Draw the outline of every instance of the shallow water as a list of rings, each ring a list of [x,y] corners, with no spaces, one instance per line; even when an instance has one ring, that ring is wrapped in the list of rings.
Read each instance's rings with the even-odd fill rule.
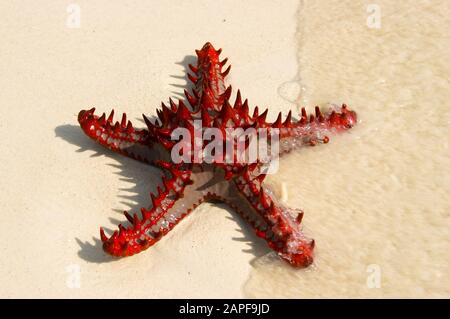
[[[348,134],[333,138],[330,144],[323,147],[311,148],[290,156],[282,162],[278,175],[271,177],[270,183],[281,189],[281,182],[286,183],[288,191],[288,205],[305,209],[304,223],[306,232],[316,240],[316,260],[313,266],[305,270],[294,269],[277,258],[272,253],[255,260],[251,276],[243,289],[248,297],[450,297],[449,265],[450,261],[449,228],[450,205],[448,195],[450,187],[449,164],[450,108],[449,104],[450,52],[450,1],[389,1],[317,0],[302,2],[298,15],[298,50],[299,70],[297,83],[302,89],[297,99],[300,105],[324,106],[328,103],[346,103],[359,114],[360,123]]]

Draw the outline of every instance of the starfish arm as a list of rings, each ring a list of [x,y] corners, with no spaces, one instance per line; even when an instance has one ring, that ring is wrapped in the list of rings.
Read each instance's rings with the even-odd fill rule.
[[[229,99],[231,92],[231,87],[225,87],[225,78],[228,74],[232,66],[229,66],[224,72],[222,69],[228,61],[227,57],[221,61],[218,59],[222,49],[216,50],[208,41],[202,48],[201,50],[196,50],[197,58],[197,66],[189,65],[190,68],[194,75],[188,73],[188,78],[193,84],[192,95],[185,91],[185,95],[194,111],[197,111],[201,109],[209,109],[219,112],[225,100]]]
[[[140,218],[136,213],[133,217],[125,211],[125,215],[132,225],[128,227],[119,226],[119,231],[116,231],[109,239],[105,234],[102,228],[100,231],[104,250],[109,254],[120,257],[130,256],[148,248],[154,244],[177,225],[186,216],[200,204],[206,200],[216,198],[215,194],[222,194],[227,189],[229,182],[224,179],[222,170],[216,171],[214,167],[202,168],[198,166],[194,167],[193,170],[184,168],[180,164],[176,165],[167,162],[160,161],[155,162],[170,173],[170,177],[162,179],[164,185],[162,189],[158,188],[158,195],[152,195],[152,207],[149,209],[141,208],[142,215]]]
[[[229,196],[223,200],[232,207],[241,212],[242,216],[248,221],[255,230],[257,235],[266,240],[270,248],[277,252],[277,254],[294,266],[299,267],[306,267],[313,262],[313,256],[314,240],[309,239],[302,233],[300,225],[303,214],[301,210],[290,209],[281,204],[270,189],[262,185],[262,181],[265,176],[261,174],[257,176],[253,175],[254,171],[246,168],[245,172],[234,180],[237,195]]]
[[[132,216],[127,212],[123,212],[132,226],[126,227],[119,225],[119,231],[115,231],[109,239],[106,235],[101,227],[100,231],[100,235],[103,242],[103,249],[108,253],[114,256],[121,257],[130,256],[140,252],[155,244],[158,241],[166,234],[182,219],[204,199],[201,197],[184,196],[187,189],[192,187],[191,171],[181,169],[179,165],[174,165],[167,162],[159,161],[158,164],[165,169],[169,176],[163,178],[163,186],[158,188],[158,194],[150,194],[152,203],[151,209],[141,208],[141,218],[136,213]]]
[[[155,160],[160,159],[166,159],[167,156],[162,148],[157,145],[151,145],[148,140],[148,131],[145,129],[137,129],[133,127],[132,122],[127,120],[124,112],[120,123],[119,121],[114,122],[114,111],[113,109],[107,119],[105,112],[100,117],[94,114],[95,108],[92,109],[80,111],[78,117],[79,124],[86,135],[98,143],[115,152],[146,163],[151,163]]]
[[[318,144],[325,144],[329,142],[330,136],[347,130],[353,126],[356,122],[356,113],[347,109],[347,107],[344,103],[341,107],[334,107],[324,114],[320,111],[319,107],[315,106],[315,114],[308,117],[305,108],[302,108],[300,121],[294,122],[290,122],[290,114],[284,124],[280,129],[280,156],[288,153],[295,149],[299,149],[305,146],[314,146]],[[272,126],[276,128],[276,121]]]

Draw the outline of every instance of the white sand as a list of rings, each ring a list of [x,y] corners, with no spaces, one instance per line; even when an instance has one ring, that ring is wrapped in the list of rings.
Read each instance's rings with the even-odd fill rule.
[[[81,8],[81,29],[66,28],[66,4],[55,1],[1,3],[0,100],[1,109],[1,213],[0,297],[221,297],[418,296],[449,297],[449,167],[449,36],[448,1],[377,1],[382,10],[381,30],[366,27],[366,1],[305,1],[300,8],[298,1],[230,1],[212,8],[209,1],[188,1],[175,5],[145,1],[127,1],[127,5],[104,1],[77,1]],[[277,259],[235,213],[222,206],[204,204],[155,246],[137,256],[113,261],[98,247],[98,226],[113,228],[122,219],[121,210],[135,211],[148,203],[148,192],[155,190],[159,171],[108,152],[87,139],[77,127],[76,116],[80,109],[95,106],[100,111],[125,111],[138,124],[141,113],[153,114],[162,100],[178,96],[185,84],[182,61],[208,40],[223,48],[233,65],[230,81],[235,89],[240,88],[253,105],[270,106],[271,115],[296,107],[289,100],[311,105],[345,101],[357,111],[363,122],[350,134],[333,139],[329,145],[305,150],[283,160],[279,174],[268,181],[279,190],[282,182],[287,182],[290,205],[305,208],[305,228],[317,241],[316,265],[306,271],[294,270]],[[366,283],[370,263],[380,268],[380,288],[370,289]],[[80,287],[75,286],[78,268]],[[299,98],[295,89],[304,88]]]
[[[159,180],[157,170],[113,154],[94,144],[79,130],[76,118],[79,110],[95,106],[100,111],[108,111],[113,107],[119,112],[126,111],[135,124],[144,125],[140,120],[143,112],[152,115],[162,100],[167,101],[169,97],[178,97],[186,83],[183,65],[178,64],[208,41],[223,49],[223,56],[228,56],[233,66],[229,81],[256,105],[285,107],[291,105],[278,96],[278,86],[294,78],[297,71],[295,39],[297,2],[282,0],[261,5],[259,1],[229,1],[225,4],[211,6],[209,1],[187,1],[174,5],[153,1],[127,1],[125,5],[108,1],[76,1],[81,9],[81,29],[66,28],[66,2],[54,1],[1,3],[0,99],[2,119],[0,126],[2,139],[0,158],[2,164],[0,201],[2,205],[0,240],[3,244],[0,253],[0,297],[240,297],[251,268],[250,261],[256,257],[249,244],[256,242],[255,253],[260,256],[270,251],[236,215],[224,206],[203,205],[154,247],[136,256],[113,262],[102,251],[98,242],[100,225],[114,230],[118,222],[124,220],[123,210],[138,211],[139,207],[149,205],[149,192],[155,190]],[[76,269],[80,270],[81,288],[68,288],[76,275]]]

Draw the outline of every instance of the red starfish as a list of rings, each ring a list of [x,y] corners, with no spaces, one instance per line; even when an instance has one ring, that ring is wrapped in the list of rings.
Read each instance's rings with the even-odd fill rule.
[[[114,151],[150,164],[155,164],[164,169],[163,188],[158,188],[158,194],[151,195],[152,207],[141,209],[141,215],[124,213],[131,225],[127,227],[119,225],[119,229],[109,239],[101,228],[100,230],[104,250],[113,256],[131,256],[153,245],[182,219],[202,202],[208,200],[219,200],[226,203],[241,214],[255,230],[257,235],[265,239],[270,247],[293,266],[307,267],[313,260],[314,240],[306,238],[301,231],[302,211],[285,208],[263,182],[266,175],[261,172],[261,160],[254,163],[239,163],[235,159],[230,163],[223,163],[219,157],[214,157],[211,163],[190,163],[195,154],[189,153],[176,165],[172,159],[171,152],[177,143],[170,136],[176,128],[185,128],[194,133],[194,120],[201,120],[203,128],[216,128],[223,132],[228,128],[264,128],[270,131],[279,130],[280,142],[280,155],[302,146],[329,142],[328,133],[345,131],[356,123],[356,114],[343,105],[323,114],[317,106],[314,115],[308,117],[303,107],[300,120],[293,120],[290,112],[282,123],[281,112],[274,123],[266,123],[267,109],[260,115],[257,106],[251,116],[247,100],[243,102],[239,90],[233,106],[230,106],[231,86],[226,87],[224,81],[231,68],[221,71],[228,60],[219,61],[220,50],[215,50],[211,43],[206,43],[201,50],[197,50],[197,66],[189,65],[194,75],[187,74],[194,86],[191,94],[184,90],[190,107],[186,106],[181,100],[176,104],[169,98],[169,107],[162,103],[162,108],[157,111],[158,119],[153,123],[143,115],[148,129],[135,129],[124,113],[120,122],[113,122],[114,109],[107,118],[104,112],[101,116],[94,115],[94,109],[79,111],[78,120],[84,132],[92,139]],[[187,146],[194,146],[199,144],[192,138]],[[199,148],[204,150],[208,143],[203,141]]]

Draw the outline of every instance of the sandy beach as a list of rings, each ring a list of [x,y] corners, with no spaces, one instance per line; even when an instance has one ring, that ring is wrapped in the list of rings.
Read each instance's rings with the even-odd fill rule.
[[[234,298],[251,297],[304,298],[335,297],[450,297],[450,172],[449,128],[450,28],[449,1],[322,1],[229,1],[212,5],[211,1],[185,1],[175,4],[156,1],[113,2],[103,0],[64,2],[47,0],[34,5],[26,1],[1,2],[0,100],[2,119],[0,126],[2,137],[0,157],[1,215],[0,298]],[[269,119],[274,120],[277,113],[298,112],[300,106],[326,108],[329,103],[346,103],[359,114],[359,123],[350,133],[332,138],[328,145],[304,149],[281,160],[279,173],[266,180],[279,196],[285,188],[287,205],[306,210],[303,222],[306,233],[316,240],[315,264],[304,270],[294,269],[279,259],[243,220],[226,205],[203,204],[151,249],[130,258],[115,259],[103,253],[98,233],[100,225],[113,230],[124,219],[122,211],[135,211],[149,203],[149,192],[156,190],[161,174],[158,169],[112,153],[87,138],[76,123],[79,110],[94,107],[100,112],[126,112],[132,121],[143,128],[141,113],[154,115],[162,100],[183,97],[187,64],[194,61],[194,52],[208,40],[221,49],[233,67],[228,80],[235,90],[240,89],[254,106],[269,107]]]

